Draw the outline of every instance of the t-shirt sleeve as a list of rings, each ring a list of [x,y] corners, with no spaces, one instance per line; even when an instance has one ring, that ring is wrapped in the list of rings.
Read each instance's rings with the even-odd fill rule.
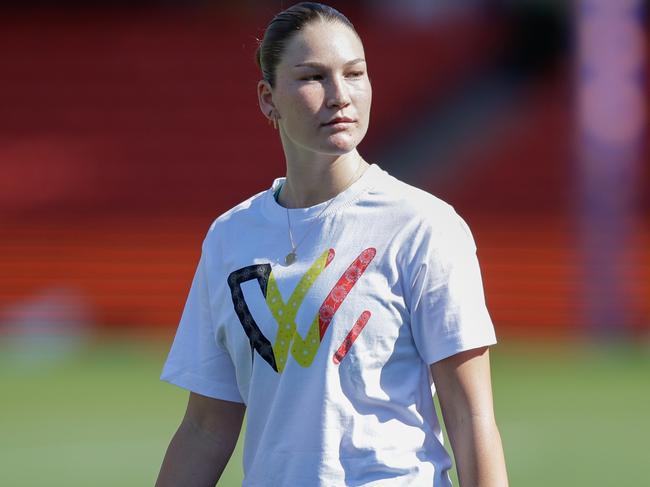
[[[208,397],[236,402],[244,402],[238,390],[234,365],[228,352],[216,339],[208,282],[208,275],[205,249],[200,258],[170,352],[164,365],[161,376],[162,380]]]
[[[463,351],[494,344],[496,339],[493,323],[487,309],[474,239],[467,224],[460,216],[454,213],[442,222],[423,225],[419,233],[419,241],[412,256],[408,300],[413,338],[420,355],[428,365]]]

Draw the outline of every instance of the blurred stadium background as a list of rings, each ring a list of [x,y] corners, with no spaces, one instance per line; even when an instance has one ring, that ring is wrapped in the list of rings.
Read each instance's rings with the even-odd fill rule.
[[[267,186],[285,170],[279,140],[259,112],[254,88],[259,76],[252,55],[266,23],[291,1],[168,1],[161,2],[17,3],[0,8],[0,486],[153,485],[164,452],[184,410],[187,393],[157,381],[186,296],[205,232],[216,215]],[[647,8],[641,0],[407,0],[330,1],[350,17],[363,38],[374,92],[371,128],[360,149],[367,159],[450,202],[471,226],[479,249],[487,301],[501,342],[492,351],[495,402],[512,486],[637,486],[650,484],[650,155],[648,151]],[[241,479],[241,444],[219,486],[236,486]]]

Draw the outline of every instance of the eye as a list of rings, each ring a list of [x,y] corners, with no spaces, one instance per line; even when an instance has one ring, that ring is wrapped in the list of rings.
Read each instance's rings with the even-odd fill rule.
[[[319,74],[312,74],[314,75],[310,75],[299,78],[302,80],[308,81],[313,80],[321,80],[322,78],[323,77]]]
[[[364,75],[364,71],[355,71],[349,73],[349,76],[352,77],[356,78],[361,77]]]

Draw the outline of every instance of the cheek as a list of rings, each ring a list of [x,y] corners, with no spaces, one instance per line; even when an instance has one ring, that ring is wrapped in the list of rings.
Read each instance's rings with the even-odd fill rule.
[[[367,98],[367,103],[369,107],[370,107],[372,100],[372,89],[370,84],[368,81]]]
[[[372,91],[369,85],[368,86],[360,87],[357,93],[356,102],[358,110],[363,113],[364,117],[368,117],[370,109],[372,98]]]
[[[302,110],[309,113],[316,113],[322,105],[323,95],[323,91],[319,84],[313,84],[311,85],[306,85],[297,90],[295,100],[297,106],[301,107]]]

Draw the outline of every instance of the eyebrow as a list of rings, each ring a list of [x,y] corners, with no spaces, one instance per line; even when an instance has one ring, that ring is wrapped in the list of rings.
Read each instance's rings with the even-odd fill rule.
[[[326,65],[316,62],[306,62],[304,63],[300,63],[295,65],[294,67],[323,67]],[[357,58],[344,63],[344,66],[347,66],[355,64],[362,62],[365,62],[365,59],[361,58]]]

